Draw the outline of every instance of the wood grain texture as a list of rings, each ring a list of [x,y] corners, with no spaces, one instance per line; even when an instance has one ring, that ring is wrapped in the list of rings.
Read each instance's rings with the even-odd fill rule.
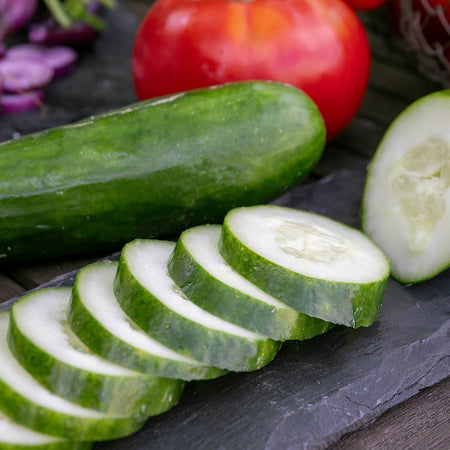
[[[15,268],[6,269],[4,273],[11,281],[16,283],[27,290],[32,289],[51,280],[59,275],[76,270],[84,266],[100,259],[107,255],[97,254],[70,258],[60,260],[48,261],[32,264],[26,264],[14,267]],[[0,289],[0,296],[3,289],[2,286]]]
[[[372,424],[356,432],[345,436],[337,443],[329,447],[332,450],[354,450],[375,448],[394,449],[446,449],[450,449],[450,379],[446,379],[433,387],[425,389],[409,400],[391,409]]]
[[[0,273],[0,303],[16,296],[20,295],[24,293],[26,289],[24,286],[17,283],[12,279],[7,276],[7,275]]]

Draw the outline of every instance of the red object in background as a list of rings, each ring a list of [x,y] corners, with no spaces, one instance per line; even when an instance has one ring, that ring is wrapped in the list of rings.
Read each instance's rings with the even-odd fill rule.
[[[420,51],[441,62],[443,67],[450,72],[450,0],[390,0],[389,4],[392,21],[395,30],[408,44],[412,49]]]
[[[420,13],[420,21],[423,32],[429,43],[439,42],[443,45],[448,42],[450,47],[450,0],[413,0],[412,3],[414,10]]]
[[[370,65],[370,50],[365,30],[353,10],[340,0],[159,0],[148,11],[136,35],[132,59],[132,70],[136,93],[140,100],[195,88],[248,79],[263,79],[289,83],[305,91],[316,103],[324,118],[329,141],[342,131],[357,111],[367,88]]]
[[[353,9],[361,11],[369,11],[377,8],[386,3],[387,0],[345,0]]]

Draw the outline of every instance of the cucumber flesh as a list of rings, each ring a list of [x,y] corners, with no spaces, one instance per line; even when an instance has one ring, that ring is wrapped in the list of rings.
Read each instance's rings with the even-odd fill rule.
[[[90,450],[94,444],[90,443],[71,442],[64,439],[40,433],[25,427],[13,421],[0,411],[0,450],[23,450],[27,449],[42,450]]]
[[[221,318],[257,333],[262,334],[276,340],[297,339],[305,339],[322,333],[330,328],[330,324],[319,319],[313,318],[300,313],[266,293],[235,271],[228,265],[220,254],[218,248],[222,227],[218,225],[207,225],[192,228],[182,233],[177,243],[174,254],[168,266],[170,275],[190,300],[206,310]]]
[[[392,276],[403,283],[414,283],[431,278],[450,266],[450,163],[450,89],[428,95],[416,101],[402,112],[391,125],[385,134],[370,164],[367,175],[362,204],[362,228],[383,250],[390,259]]]
[[[369,325],[377,318],[389,274],[389,262],[383,253],[364,234],[357,230],[318,214],[270,205],[237,208],[229,212],[224,221],[220,247],[221,254],[233,268],[268,293],[304,314],[334,323],[355,327]]]
[[[82,406],[113,414],[137,417],[146,417],[166,411],[177,402],[183,388],[182,381],[151,376],[119,366],[96,355],[73,333],[67,322],[67,313],[71,292],[71,288],[45,288],[26,295],[13,305],[9,330],[9,344],[12,352],[25,369],[52,392]]]
[[[237,371],[256,370],[271,361],[280,347],[280,343],[227,322],[209,313],[189,300],[169,276],[167,266],[175,246],[172,242],[149,240],[136,240],[123,247],[114,287],[117,299],[123,309],[144,331],[170,348],[188,357],[220,368]]]
[[[118,263],[109,261],[92,264],[83,268],[78,272],[72,292],[72,298],[68,314],[69,323],[72,329],[83,342],[92,350],[106,359],[131,369],[140,371],[157,376],[188,380],[197,379],[209,379],[223,375],[226,371],[213,367],[207,366],[177,353],[153,339],[141,329],[127,316],[118,303],[113,291],[113,284],[117,269]]]
[[[17,423],[36,431],[62,437],[84,441],[107,440],[123,437],[136,431],[143,425],[144,419],[137,420],[130,417],[117,416],[109,415],[79,406],[53,394],[39,383],[20,365],[11,352],[7,344],[7,338],[10,315],[9,311],[0,312],[0,410]]]

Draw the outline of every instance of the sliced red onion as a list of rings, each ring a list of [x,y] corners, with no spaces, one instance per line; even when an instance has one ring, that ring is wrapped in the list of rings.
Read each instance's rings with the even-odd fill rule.
[[[31,28],[28,34],[28,40],[33,43],[52,45],[65,45],[80,46],[89,44],[95,40],[98,35],[98,31],[84,23],[76,23],[68,28],[63,28],[53,22],[49,23],[37,24]]]
[[[10,48],[7,53],[6,58],[17,60],[28,60],[32,59],[41,61],[49,65],[53,70],[54,74],[54,78],[59,78],[64,76],[71,72],[74,68],[78,57],[76,51],[67,46],[57,46],[51,47],[39,44],[26,43],[24,44],[20,44]]]
[[[7,49],[6,45],[2,42],[0,40],[0,58],[1,58],[6,54],[7,50]]]
[[[22,59],[26,60],[29,59],[40,59],[47,50],[47,47],[39,44],[24,43],[9,47],[5,56],[9,59]]]
[[[41,88],[50,82],[53,77],[53,70],[47,63],[32,59],[27,60],[3,58],[0,62],[0,77],[4,91],[11,93],[20,93]]]
[[[53,69],[54,73],[54,78],[59,78],[65,76],[71,72],[75,68],[78,56],[76,52],[71,47],[65,46],[56,46],[48,49],[43,56],[44,61]]]
[[[29,110],[38,108],[42,107],[44,95],[42,90],[38,90],[19,94],[0,94],[0,113],[5,114],[12,114],[25,112]]]
[[[0,0],[0,39],[2,39],[9,34],[21,28],[28,23],[36,11],[37,5],[37,0]]]

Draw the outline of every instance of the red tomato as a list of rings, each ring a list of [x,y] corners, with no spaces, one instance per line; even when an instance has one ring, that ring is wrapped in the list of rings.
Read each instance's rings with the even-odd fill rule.
[[[353,9],[361,11],[367,11],[375,9],[386,3],[387,0],[345,0]]]
[[[365,30],[354,12],[342,0],[158,0],[150,9],[145,17],[135,38],[132,61],[133,80],[138,98],[143,99],[227,82],[252,79],[266,79],[291,84],[305,91],[316,103],[324,118],[329,140],[336,136],[349,122],[358,109],[367,87],[370,64],[370,50]]]

